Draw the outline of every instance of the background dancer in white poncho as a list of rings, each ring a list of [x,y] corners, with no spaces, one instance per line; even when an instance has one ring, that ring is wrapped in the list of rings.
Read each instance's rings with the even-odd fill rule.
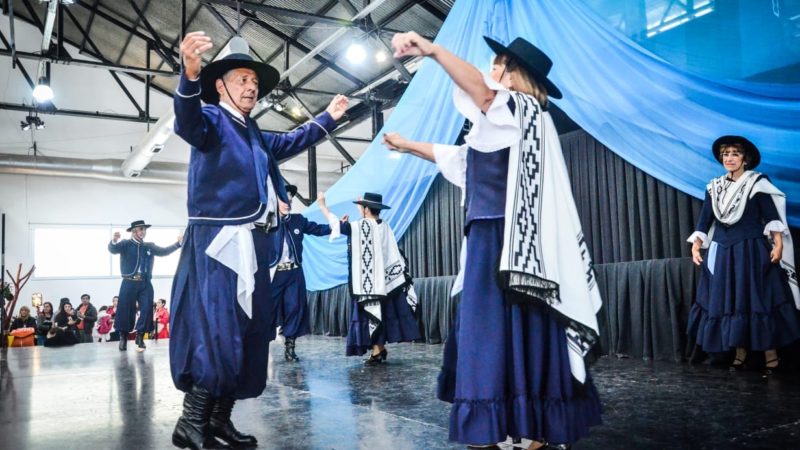
[[[792,244],[785,213],[785,195],[769,182],[768,176],[754,171],[760,162],[760,152],[752,142],[742,136],[723,136],[714,142],[712,149],[715,158],[726,168],[726,174],[711,181],[708,186],[696,230],[689,238],[694,262],[702,267],[696,298],[691,310],[687,330],[690,339],[707,352],[723,352],[737,349],[730,371],[745,370],[747,351],[764,351],[766,370],[768,375],[780,367],[776,349],[800,339],[800,322],[796,308],[800,307],[800,298]],[[701,256],[701,249],[708,249],[705,259]]]
[[[371,348],[371,353],[365,364],[376,365],[387,360],[388,352],[385,347],[386,343],[408,342],[422,338],[414,315],[417,301],[405,259],[399,251],[396,239],[389,225],[380,218],[380,211],[391,208],[382,203],[382,195],[368,192],[356,201],[362,218],[349,223],[345,215],[341,221],[328,209],[322,192],[318,198],[318,205],[332,228],[330,239],[334,239],[343,234],[348,236],[349,280],[350,293],[353,299],[353,308],[347,336],[346,356],[364,355]]]

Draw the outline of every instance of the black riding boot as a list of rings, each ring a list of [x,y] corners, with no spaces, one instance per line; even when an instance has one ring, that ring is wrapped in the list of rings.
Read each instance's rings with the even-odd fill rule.
[[[238,431],[234,426],[231,420],[231,415],[235,400],[231,397],[226,397],[217,400],[214,405],[210,420],[210,431],[213,436],[222,440],[229,444],[233,448],[239,449],[248,448],[255,448],[258,442],[254,436],[245,434]]]
[[[144,341],[144,333],[138,332],[137,332],[135,340],[136,345],[138,346],[137,351],[144,351],[146,348]]]
[[[285,353],[284,353],[286,361],[295,361],[295,362],[299,361],[299,357],[295,354],[295,344],[296,338],[290,338],[286,337],[285,340]]]
[[[127,339],[120,338],[119,345],[119,350],[122,351],[126,351],[127,349]]]
[[[189,448],[193,450],[210,449],[229,449],[230,447],[216,440],[210,433],[209,421],[215,402],[208,391],[195,386],[185,395],[183,412],[176,425],[172,437],[173,444],[180,448]]]

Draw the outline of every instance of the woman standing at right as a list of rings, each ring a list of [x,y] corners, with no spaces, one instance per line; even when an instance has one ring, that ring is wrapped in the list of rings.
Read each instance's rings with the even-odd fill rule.
[[[591,426],[600,425],[600,401],[583,359],[597,337],[596,313],[601,303],[555,127],[547,110],[548,97],[561,98],[560,91],[547,76],[553,63],[539,48],[519,37],[506,46],[488,38],[484,38],[496,55],[489,77],[445,49],[412,32],[396,34],[392,41],[396,56],[427,56],[439,63],[456,84],[454,106],[474,124],[465,139],[467,145],[459,147],[411,141],[395,133],[386,134],[383,141],[391,149],[434,161],[448,180],[464,189],[466,253],[462,270],[463,289],[455,324],[446,341],[443,366],[439,379],[439,399],[453,403],[450,416],[450,439],[475,448],[495,448],[508,437],[534,439],[529,449],[566,447],[588,434]]]
[[[794,265],[793,249],[785,214],[785,195],[771,184],[767,176],[753,170],[760,164],[760,152],[752,142],[742,136],[722,136],[711,145],[714,156],[725,168],[726,174],[712,180],[708,186],[696,230],[689,238],[694,264],[703,266],[698,286],[696,300],[691,309],[687,333],[705,352],[723,352],[736,349],[735,359],[730,367],[731,371],[744,369],[747,351],[764,351],[767,375],[781,366],[776,350],[800,338],[800,325],[796,308],[800,308],[800,297]],[[708,249],[705,261],[700,252],[701,248]]]

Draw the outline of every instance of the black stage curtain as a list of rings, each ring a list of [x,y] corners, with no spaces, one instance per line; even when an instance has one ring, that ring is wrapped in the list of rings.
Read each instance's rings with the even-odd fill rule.
[[[679,360],[687,348],[685,333],[686,322],[696,283],[696,271],[689,257],[595,265],[597,279],[605,305],[598,314],[601,336],[599,351],[603,354],[643,358]],[[415,286],[419,299],[417,318],[425,342],[434,344],[443,342],[449,333],[455,316],[458,299],[448,296],[455,276],[416,278]],[[312,333],[337,336],[346,336],[352,305],[346,284],[324,292],[310,292],[308,296]]]
[[[690,260],[690,245],[685,241],[694,229],[701,202],[659,181],[626,162],[581,129],[561,136],[561,142],[586,240],[592,254],[604,304],[598,315],[601,328],[600,351],[604,354],[670,360],[679,359],[686,349],[685,325],[697,282],[697,272]],[[458,255],[462,237],[463,211],[460,205],[460,190],[439,176],[435,181],[418,214],[399,244],[408,259],[420,300],[418,311],[420,328],[427,343],[440,343],[447,337],[457,302],[448,297],[450,286],[458,269]],[[313,334],[346,335],[351,305],[345,285],[327,291],[309,293]],[[797,230],[793,230],[796,246],[800,241]]]

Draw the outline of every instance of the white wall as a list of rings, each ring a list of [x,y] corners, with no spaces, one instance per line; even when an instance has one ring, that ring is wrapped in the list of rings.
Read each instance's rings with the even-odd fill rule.
[[[30,224],[125,225],[136,219],[143,219],[156,226],[186,226],[186,185],[157,185],[72,178],[0,174],[0,213],[6,213],[6,268],[15,275],[19,263],[23,263],[23,273],[34,264],[32,250]],[[57,308],[60,297],[68,297],[74,302],[78,302],[81,294],[89,293],[95,306],[110,304],[111,298],[118,293],[120,279],[116,277],[107,277],[72,279],[36,279],[35,275],[24,288],[16,310],[23,304],[30,306],[30,295],[35,292],[42,292],[45,301],[52,301]],[[156,297],[169,299],[172,277],[156,277],[153,282]],[[172,242],[155,242],[164,247]],[[97,242],[104,247],[106,242]]]

